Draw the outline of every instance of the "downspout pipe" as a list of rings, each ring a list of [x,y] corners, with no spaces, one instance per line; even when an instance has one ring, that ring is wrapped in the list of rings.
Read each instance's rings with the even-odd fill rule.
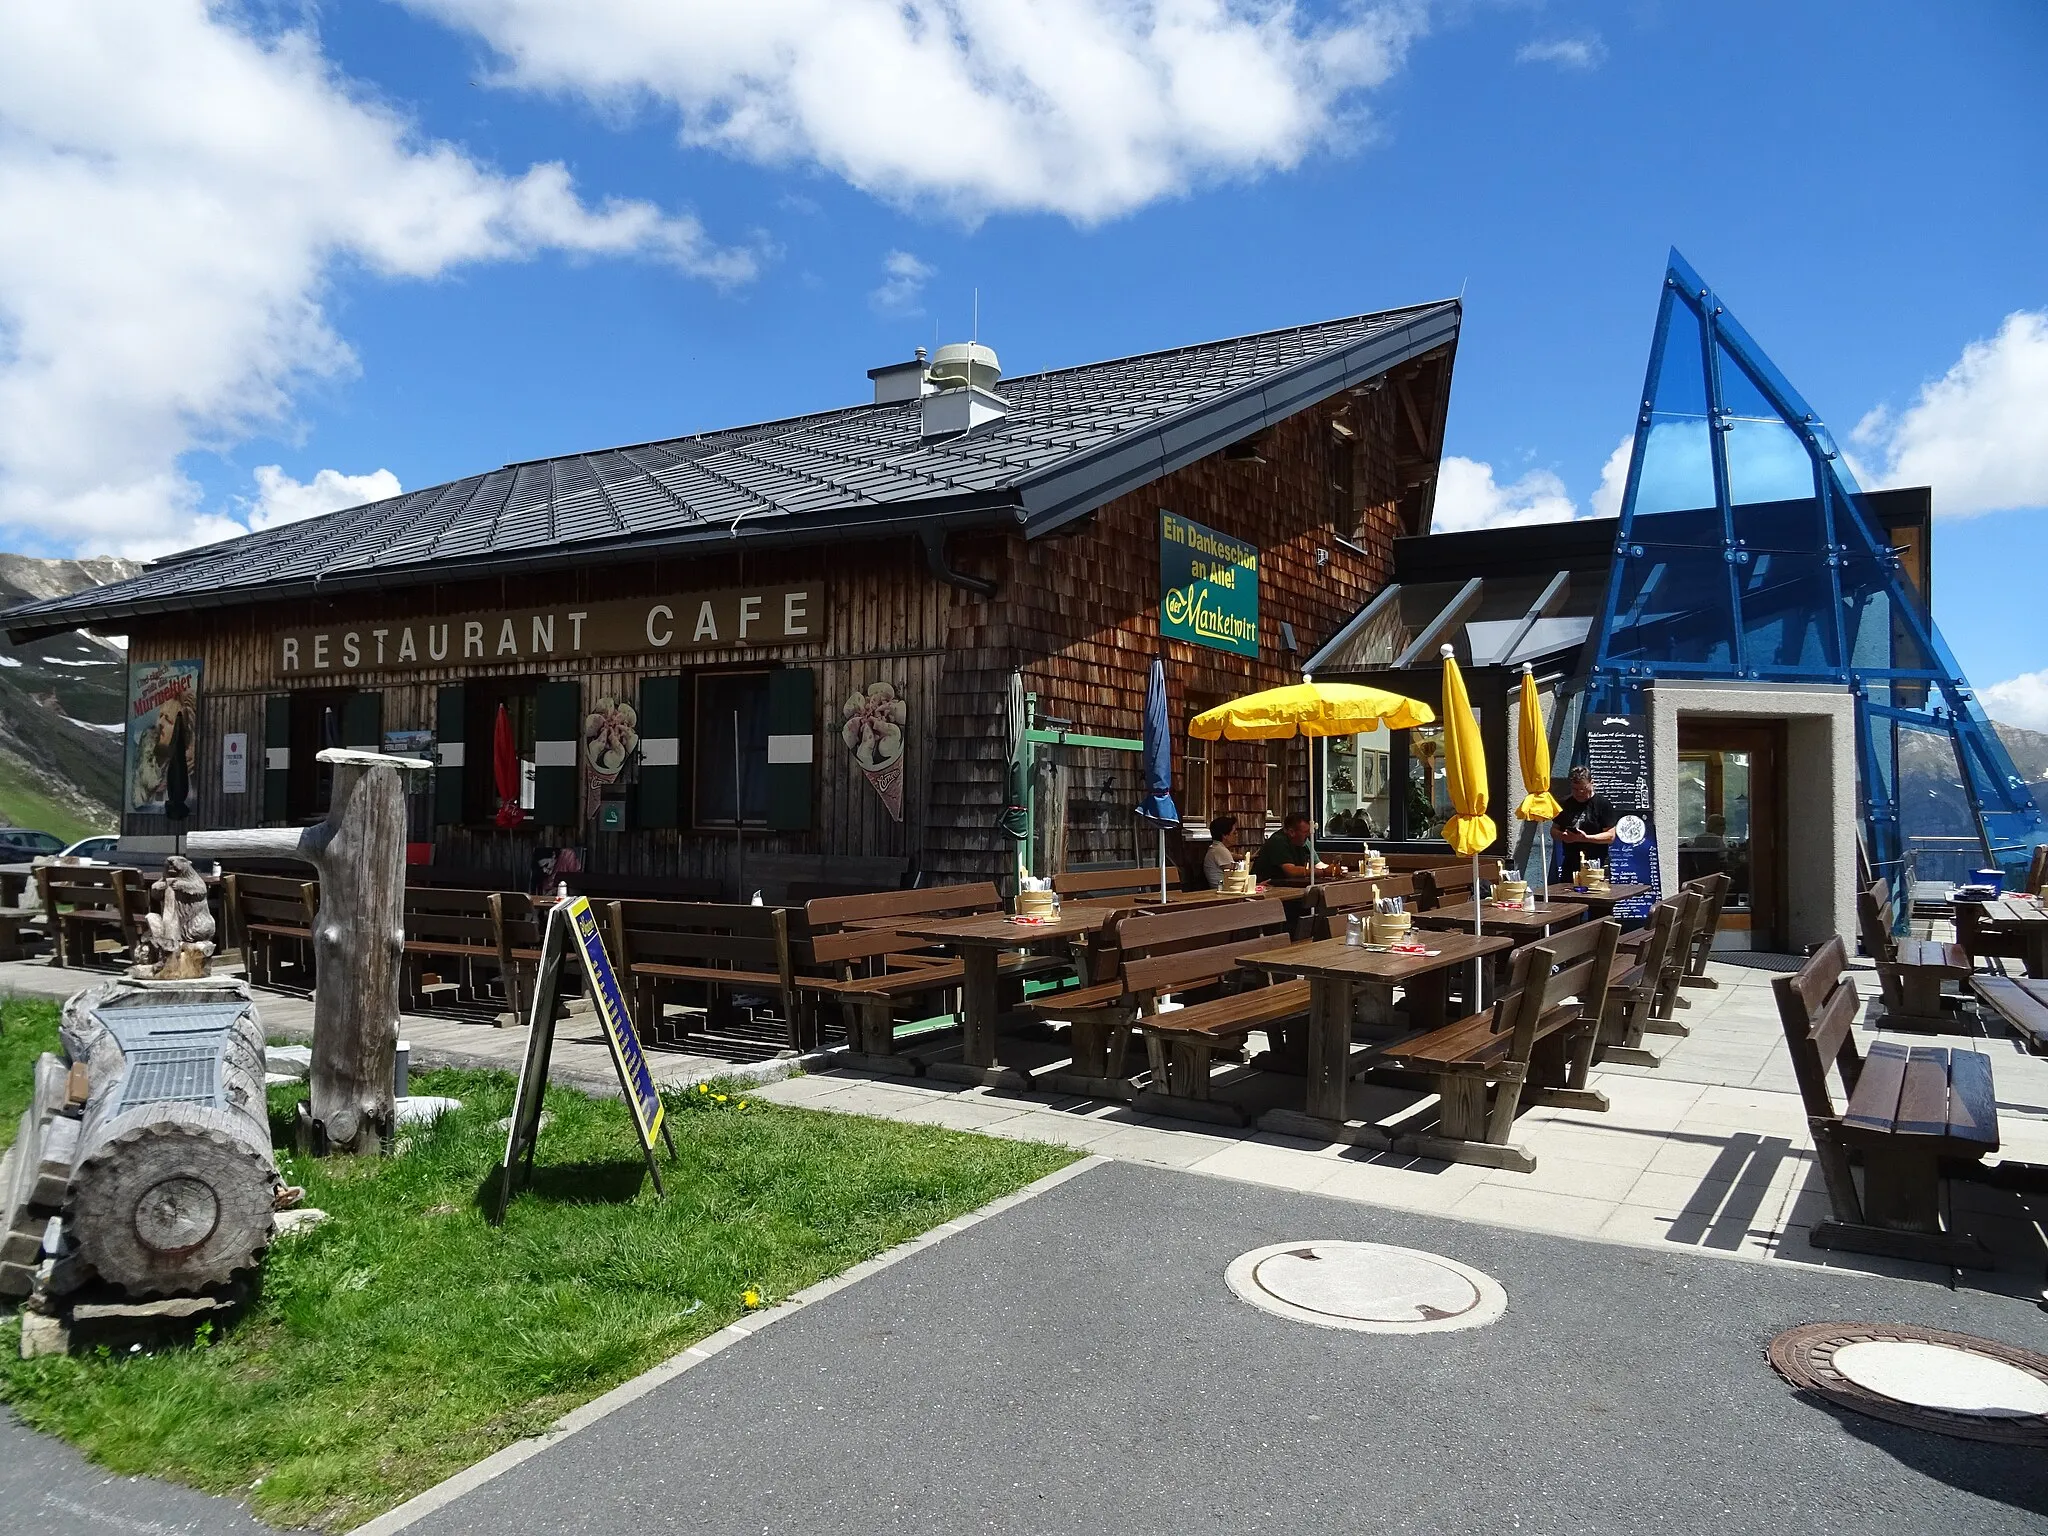
[[[925,527],[919,533],[929,571],[939,580],[951,586],[985,599],[993,598],[998,585],[993,581],[971,575],[954,568],[948,561],[945,548],[946,532],[941,528]]]

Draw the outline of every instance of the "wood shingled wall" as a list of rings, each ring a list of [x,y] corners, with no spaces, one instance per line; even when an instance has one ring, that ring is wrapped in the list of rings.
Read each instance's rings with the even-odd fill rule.
[[[1175,731],[1207,702],[1298,679],[1300,665],[1391,578],[1393,539],[1424,528],[1448,396],[1449,353],[1407,367],[1404,378],[1324,402],[1260,434],[1256,458],[1215,454],[1035,541],[992,535],[952,539],[953,565],[999,583],[992,599],[941,583],[909,539],[715,556],[188,614],[133,626],[134,660],[203,659],[196,829],[279,821],[280,808],[263,806],[264,697],[312,681],[272,675],[272,641],[279,631],[819,579],[826,585],[826,637],[817,645],[494,666],[478,665],[318,677],[319,687],[380,689],[385,730],[432,728],[440,684],[497,675],[580,677],[586,708],[607,692],[635,699],[640,679],[699,669],[801,664],[816,669],[815,818],[810,832],[746,834],[747,881],[740,887],[730,831],[440,828],[435,860],[522,884],[535,846],[569,841],[587,847],[593,871],[718,880],[734,895],[761,884],[776,898],[779,865],[790,879],[834,878],[798,865],[857,860],[862,880],[887,869],[919,869],[928,881],[999,877],[1012,866],[1014,848],[994,831],[1007,757],[1002,705],[1012,667],[1021,666],[1042,712],[1099,735],[1140,736],[1145,678],[1153,655],[1164,655]],[[1256,660],[1160,637],[1159,513],[1163,508],[1259,547],[1260,654]],[[851,690],[880,677],[895,683],[911,710],[901,825],[891,821],[838,737],[841,704]],[[1306,754],[1284,743],[1285,804],[1268,803],[1268,744],[1219,744],[1210,812],[1233,811],[1250,829],[1307,798]],[[218,777],[223,733],[246,732],[254,761],[246,794],[225,796]],[[1084,761],[1094,782],[1135,783],[1129,755],[1099,753]],[[1176,745],[1176,792],[1186,806],[1184,737]],[[127,832],[163,833],[161,820],[129,816]],[[1295,650],[1283,648],[1282,622],[1293,627]]]
[[[1256,461],[1216,454],[1117,500],[1049,537],[958,543],[956,564],[999,581],[998,595],[986,602],[955,596],[939,696],[940,730],[930,778],[932,806],[922,868],[934,880],[997,878],[1010,867],[1011,845],[992,831],[1004,790],[1006,751],[1001,705],[1012,667],[1021,665],[1041,715],[1071,720],[1078,732],[1139,737],[1148,668],[1155,653],[1165,659],[1170,716],[1176,727],[1176,795],[1186,805],[1184,721],[1208,702],[1299,680],[1300,665],[1391,578],[1393,539],[1413,526],[1404,502],[1416,454],[1409,425],[1393,389],[1360,398],[1345,396],[1298,415],[1263,434]],[[1160,636],[1159,516],[1162,508],[1259,547],[1260,656],[1253,659]],[[1210,814],[1233,813],[1250,829],[1307,799],[1307,758],[1298,743],[1220,743],[1214,750]],[[1278,749],[1286,768],[1286,806],[1268,804],[1268,758]],[[1127,766],[1108,753],[1074,754],[1074,761],[1098,779]],[[1282,622],[1294,628],[1296,650],[1283,649]]]

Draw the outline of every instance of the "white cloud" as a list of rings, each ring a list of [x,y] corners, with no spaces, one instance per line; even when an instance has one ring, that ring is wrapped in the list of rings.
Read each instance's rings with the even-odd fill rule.
[[[888,253],[882,262],[885,280],[869,294],[870,305],[879,313],[891,316],[911,316],[923,313],[920,302],[925,284],[938,270],[908,252],[896,250]]]
[[[1983,687],[1979,691],[1980,702],[1991,717],[2001,722],[2048,733],[2048,670],[2022,674],[2009,680]]]
[[[1518,49],[1515,58],[1517,63],[1546,63],[1573,70],[1590,70],[1598,67],[1608,57],[1605,45],[1598,33],[1582,36],[1530,42]]]
[[[1604,463],[1599,484],[1590,498],[1592,517],[1619,517],[1633,450],[1633,435],[1623,438]]]
[[[696,221],[635,200],[586,204],[558,163],[507,176],[435,140],[337,75],[308,31],[250,32],[231,11],[193,0],[98,0],[92,4],[0,6],[0,534],[16,546],[146,553],[244,531],[240,520],[204,507],[201,488],[178,468],[183,454],[290,427],[294,394],[310,382],[350,375],[356,359],[321,307],[329,278],[340,267],[391,279],[434,279],[465,263],[526,258],[541,252],[644,256],[718,282],[747,278],[754,258],[714,247]],[[271,492],[259,484],[252,514],[270,516]]]
[[[1347,0],[1334,20],[1313,20],[1289,0],[804,0],[734,5],[728,0],[409,0],[416,8],[476,34],[500,55],[503,84],[584,97],[613,112],[654,104],[678,115],[680,141],[768,164],[814,162],[871,194],[903,202],[933,202],[969,217],[1000,211],[1052,212],[1085,222],[1110,218],[1205,182],[1289,168],[1326,143],[1360,138],[1358,93],[1388,80],[1427,25],[1422,0]]]
[[[1899,413],[1880,407],[1865,416],[1850,435],[1872,458],[1858,463],[1876,486],[1931,485],[1936,514],[1962,516],[2023,507],[2048,507],[2048,315],[2048,311],[2018,311],[2007,316],[1994,338],[1971,342],[1943,376],[1923,384],[1912,404]]]
[[[1441,462],[1432,518],[1432,531],[1445,533],[1506,526],[1570,520],[1577,515],[1577,508],[1557,474],[1545,469],[1532,470],[1506,485],[1497,483],[1492,465],[1457,456],[1447,456]]]
[[[319,469],[310,482],[300,482],[273,464],[254,470],[259,495],[246,506],[246,522],[253,532],[343,509],[397,497],[402,489],[398,476],[383,468],[364,475],[347,475],[330,468]]]

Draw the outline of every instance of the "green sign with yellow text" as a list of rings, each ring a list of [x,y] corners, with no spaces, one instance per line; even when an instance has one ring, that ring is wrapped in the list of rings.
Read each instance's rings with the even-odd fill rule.
[[[1162,509],[1160,528],[1162,594],[1161,635],[1253,657],[1258,654],[1258,548]]]

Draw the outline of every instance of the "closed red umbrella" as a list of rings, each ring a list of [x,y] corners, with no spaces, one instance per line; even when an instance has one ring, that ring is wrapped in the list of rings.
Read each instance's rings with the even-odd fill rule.
[[[495,819],[500,829],[511,830],[521,824],[525,816],[520,806],[521,776],[516,744],[508,712],[502,702],[497,711],[493,736],[493,777],[500,804]]]

